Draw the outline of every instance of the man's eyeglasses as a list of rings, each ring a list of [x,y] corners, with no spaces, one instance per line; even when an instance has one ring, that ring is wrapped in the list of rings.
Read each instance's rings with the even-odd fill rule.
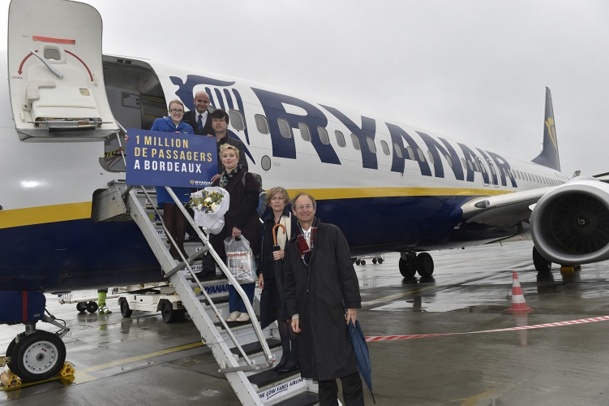
[[[172,113],[182,113],[185,111],[181,109],[170,109],[169,111]]]
[[[302,210],[306,209],[309,210],[313,208],[314,207],[310,204],[306,205],[301,205],[295,206],[296,210]]]

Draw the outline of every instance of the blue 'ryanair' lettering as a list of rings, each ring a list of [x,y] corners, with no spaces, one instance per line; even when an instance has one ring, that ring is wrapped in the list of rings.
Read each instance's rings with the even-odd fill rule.
[[[323,105],[321,106],[329,111],[345,125],[358,140],[359,142],[362,159],[362,166],[365,168],[374,169],[378,169],[377,155],[366,146],[368,142],[367,137],[374,141],[376,133],[376,124],[374,119],[368,117],[362,116],[362,124],[361,128],[359,127],[350,119],[344,114],[335,108]]]
[[[444,178],[444,174],[443,163],[440,156],[440,152],[444,158],[449,161],[454,175],[457,180],[464,180],[463,170],[457,154],[453,147],[444,139],[440,138],[446,147],[446,148],[433,138],[425,133],[417,131],[425,143],[433,158],[435,177]]]
[[[506,175],[509,176],[511,183],[512,187],[518,187],[512,173],[510,165],[504,158],[497,154],[489,151],[487,151],[488,155],[492,158],[496,165],[499,173],[501,177],[501,186],[507,186]]]
[[[386,123],[390,133],[393,148],[393,154],[391,171],[396,172],[403,173],[405,168],[405,159],[414,160],[418,162],[421,175],[428,176],[432,176],[431,170],[427,162],[419,158],[418,155],[419,147],[412,137],[400,127],[394,124]],[[412,157],[408,152],[403,143],[405,139],[412,152]],[[399,152],[395,150],[399,148]]]
[[[285,95],[260,89],[252,88],[252,89],[260,101],[268,121],[272,142],[273,156],[296,159],[295,141],[293,137],[289,138],[285,138],[280,134],[279,121],[281,119],[286,121],[290,127],[295,129],[299,128],[299,123],[304,123],[308,127],[311,134],[311,142],[322,162],[340,165],[340,161],[335,151],[331,145],[322,143],[320,137],[318,128],[321,127],[325,128],[328,123],[327,119],[321,110],[311,104],[299,99]],[[299,115],[287,112],[285,106],[290,105],[300,108],[305,111],[307,115]]]

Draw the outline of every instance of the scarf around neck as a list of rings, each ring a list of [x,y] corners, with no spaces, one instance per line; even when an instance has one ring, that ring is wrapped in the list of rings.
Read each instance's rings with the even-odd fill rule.
[[[227,173],[225,169],[222,174],[219,182],[219,186],[223,188],[226,188],[226,186],[232,178],[236,175],[239,170],[239,167],[234,168],[230,173]]]
[[[296,236],[296,241],[298,249],[304,264],[308,266],[310,261],[311,256],[315,246],[316,236],[317,231],[318,219],[314,218],[310,231],[310,246],[306,241],[304,237],[302,228],[300,224],[298,224],[298,232]]]

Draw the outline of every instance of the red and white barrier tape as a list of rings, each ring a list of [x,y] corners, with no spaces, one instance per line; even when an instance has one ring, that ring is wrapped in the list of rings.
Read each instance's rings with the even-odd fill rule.
[[[366,336],[366,342],[381,342],[388,341],[407,340],[423,338],[440,337],[458,335],[474,334],[516,331],[538,329],[542,328],[557,327],[592,323],[605,321],[609,321],[609,316],[600,316],[588,318],[564,321],[525,326],[512,327],[508,328],[486,330],[467,332],[445,333],[420,334],[400,335],[378,336]]]

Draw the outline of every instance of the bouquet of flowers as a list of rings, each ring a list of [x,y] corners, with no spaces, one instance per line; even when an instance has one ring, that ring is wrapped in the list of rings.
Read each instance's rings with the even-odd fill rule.
[[[195,216],[194,218],[197,225],[204,228],[207,231],[213,234],[218,234],[224,228],[224,215],[228,210],[230,202],[230,196],[225,189],[218,187],[207,187],[191,194],[191,198],[187,206],[193,208]]]

